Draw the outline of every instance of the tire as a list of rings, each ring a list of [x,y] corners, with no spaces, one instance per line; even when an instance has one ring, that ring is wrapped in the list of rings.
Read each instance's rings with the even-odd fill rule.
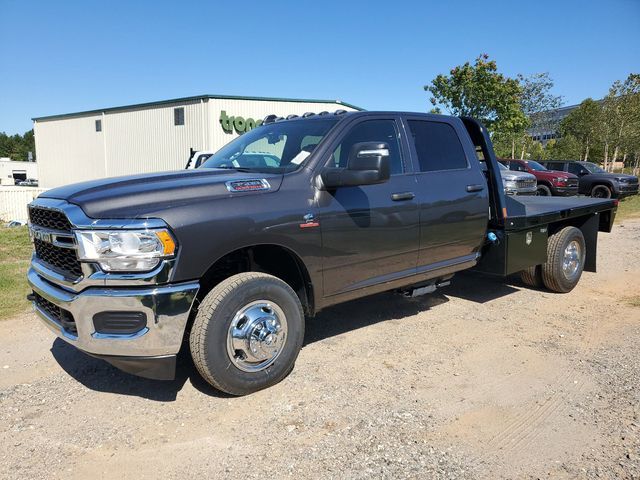
[[[602,198],[607,199],[612,197],[612,192],[610,188],[608,186],[604,185],[596,185],[592,188],[590,196],[594,198]]]
[[[537,188],[536,195],[539,196],[552,196],[552,194],[551,190],[548,186],[544,185],[538,185]]]
[[[542,265],[536,265],[521,271],[521,279],[524,284],[530,287],[535,288],[542,288],[544,285],[542,277]]]
[[[572,290],[577,284],[581,276],[584,266],[586,248],[585,247],[585,241],[582,233],[577,227],[566,227],[550,236],[547,249],[547,262],[541,266],[542,279],[544,284],[549,290],[560,293],[566,293]]]
[[[286,377],[292,370],[304,339],[304,316],[300,300],[290,286],[278,278],[264,273],[246,272],[229,277],[211,290],[201,302],[192,327],[189,339],[191,353],[195,366],[202,377],[215,388],[223,392],[237,396],[249,394],[276,384]],[[258,335],[263,335],[262,340],[258,340]]]

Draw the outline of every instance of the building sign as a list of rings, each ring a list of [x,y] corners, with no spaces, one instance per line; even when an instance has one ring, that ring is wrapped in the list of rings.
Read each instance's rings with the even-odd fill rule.
[[[222,110],[220,114],[220,118],[219,120],[223,130],[227,133],[233,133],[234,129],[237,134],[242,134],[262,124],[262,120],[255,120],[252,118],[246,118],[239,116],[228,116],[226,111]]]

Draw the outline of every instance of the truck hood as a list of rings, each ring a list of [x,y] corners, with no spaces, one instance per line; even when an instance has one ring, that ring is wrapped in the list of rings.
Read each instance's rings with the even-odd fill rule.
[[[196,169],[165,172],[109,178],[73,184],[49,190],[39,196],[43,198],[61,199],[78,206],[91,218],[145,218],[163,210],[173,208],[196,201],[205,203],[214,199],[248,195],[260,195],[275,192],[281,187],[283,174],[251,173],[238,172],[234,170],[210,169]],[[251,180],[266,180],[265,188],[254,191],[230,191],[226,182],[241,182]]]
[[[638,178],[632,175],[615,173],[610,173],[591,173],[586,176],[591,180],[615,180],[619,181],[624,179],[628,182],[626,179],[631,179],[631,183],[637,182]]]
[[[500,172],[502,179],[506,181],[525,180],[536,180],[535,176],[526,172],[522,172],[510,170],[501,170]]]

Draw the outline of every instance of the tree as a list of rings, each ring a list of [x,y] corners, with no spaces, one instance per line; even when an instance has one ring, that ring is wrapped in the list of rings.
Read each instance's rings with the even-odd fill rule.
[[[552,113],[552,111],[562,106],[563,100],[561,96],[551,94],[554,84],[548,73],[539,73],[526,77],[518,74],[518,77],[522,90],[520,101],[521,108],[524,114],[528,117],[530,124],[530,129],[537,133],[550,131],[554,128],[555,122]],[[534,146],[529,134],[524,134],[521,140],[522,145],[520,159],[524,159],[527,153],[527,147],[535,147],[539,152],[539,148]]]
[[[28,152],[32,152],[35,160],[35,142],[33,130],[30,130],[23,135],[15,134],[17,135],[10,136],[3,132],[0,132],[0,157],[8,157],[14,160],[26,161],[28,158]]]
[[[580,152],[579,159],[585,161],[589,160],[591,151],[597,146],[601,131],[602,109],[599,103],[589,98],[580,103],[579,107],[569,113],[562,121],[560,127],[560,131],[563,137],[570,136],[576,139],[580,142]]]
[[[522,90],[519,82],[515,79],[509,78],[498,72],[496,61],[490,60],[488,55],[481,54],[472,66],[468,61],[463,65],[455,67],[446,75],[440,74],[428,85],[424,86],[424,90],[429,92],[432,96],[430,100],[434,108],[432,112],[440,113],[440,107],[446,109],[451,115],[473,117],[483,122],[492,135],[497,135],[499,144],[505,138],[520,134],[527,128],[528,121],[521,108],[520,101]],[[515,152],[515,144],[512,144],[512,156]]]
[[[546,160],[569,160],[579,158],[581,158],[582,146],[578,139],[571,135],[567,135],[560,138],[550,140],[546,145],[544,149],[544,156]]]

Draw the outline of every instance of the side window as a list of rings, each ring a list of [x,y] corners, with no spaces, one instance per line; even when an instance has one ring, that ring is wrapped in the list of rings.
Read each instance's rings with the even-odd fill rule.
[[[420,171],[425,172],[442,170],[459,169],[468,168],[468,163],[462,145],[453,127],[446,123],[421,120],[409,120],[408,123],[414,141],[419,163]]]
[[[348,132],[334,151],[328,165],[344,169],[347,165],[349,153],[354,144],[362,142],[384,142],[388,144],[390,156],[389,158],[391,175],[400,174],[404,172],[398,133],[395,120],[370,120],[359,123]]]
[[[585,169],[581,165],[574,163],[569,163],[568,165],[568,169],[569,173],[571,173],[577,175],[581,174]]]
[[[564,171],[564,164],[563,164],[559,162],[550,162],[547,164],[547,168],[550,170]]]

